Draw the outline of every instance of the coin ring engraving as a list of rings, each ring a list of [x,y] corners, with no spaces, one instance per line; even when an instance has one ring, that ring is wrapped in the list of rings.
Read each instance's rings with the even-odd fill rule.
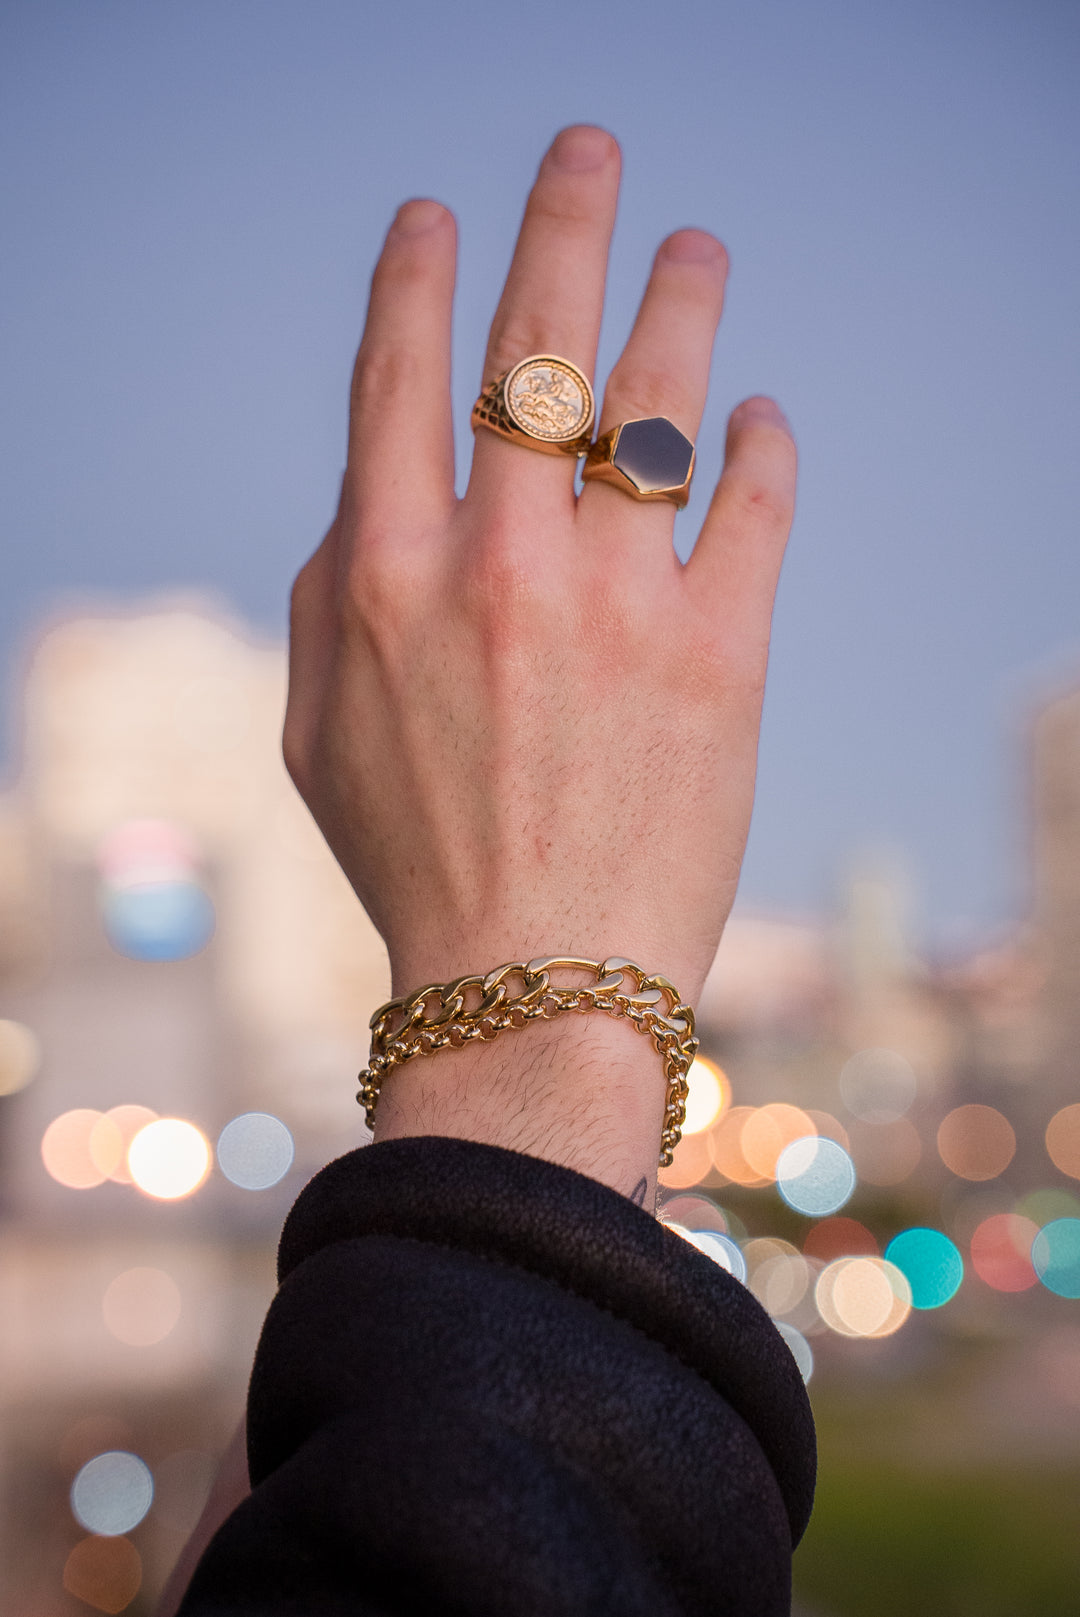
[[[592,401],[580,378],[570,366],[546,358],[524,362],[511,371],[504,384],[504,399],[510,417],[521,430],[534,437],[553,443],[573,442],[587,429],[592,413]]]

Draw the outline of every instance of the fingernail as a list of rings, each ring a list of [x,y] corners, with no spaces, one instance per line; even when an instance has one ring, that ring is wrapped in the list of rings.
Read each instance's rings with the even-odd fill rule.
[[[395,217],[393,227],[398,234],[405,236],[417,235],[429,230],[445,219],[445,209],[437,202],[427,199],[415,199],[406,202],[399,208]]]
[[[556,165],[566,170],[582,172],[601,168],[610,159],[614,145],[613,139],[606,131],[590,126],[573,126],[560,132],[551,146],[549,155]]]
[[[717,239],[700,229],[684,229],[671,236],[662,244],[658,255],[666,261],[674,263],[706,263],[716,262],[726,257],[725,249]]]

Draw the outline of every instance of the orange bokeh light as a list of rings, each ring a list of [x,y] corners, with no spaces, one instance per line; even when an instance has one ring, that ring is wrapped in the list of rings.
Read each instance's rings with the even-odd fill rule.
[[[121,1613],[138,1594],[142,1581],[141,1559],[133,1544],[126,1537],[102,1537],[94,1535],[81,1541],[69,1553],[63,1572],[63,1585],[66,1590],[92,1608],[105,1613]]]
[[[745,1119],[740,1134],[741,1151],[746,1163],[759,1180],[775,1180],[777,1160],[784,1149],[796,1140],[817,1135],[817,1130],[810,1116],[800,1108],[784,1103],[770,1103],[753,1110],[750,1116]]]
[[[759,1173],[747,1160],[741,1143],[742,1129],[757,1109],[747,1106],[734,1106],[729,1109],[707,1137],[709,1154],[716,1170],[731,1182],[748,1187],[760,1186],[769,1183],[769,1176]]]
[[[1016,1147],[1016,1137],[1011,1125],[1001,1112],[984,1104],[967,1104],[956,1108],[945,1117],[938,1130],[937,1139],[939,1154],[946,1167],[959,1177],[973,1181],[982,1181],[997,1177],[1011,1163]]]
[[[831,1139],[842,1146],[850,1155],[850,1139],[847,1129],[830,1113],[808,1108],[806,1113],[813,1123],[818,1137]]]
[[[660,1186],[671,1189],[686,1189],[698,1184],[708,1176],[712,1166],[706,1135],[702,1134],[685,1135],[675,1150],[672,1165],[659,1169],[658,1180]]]
[[[821,1272],[815,1290],[815,1299],[821,1318],[829,1328],[838,1334],[851,1337],[879,1338],[891,1335],[903,1325],[911,1310],[911,1291],[906,1278],[894,1265],[881,1258],[859,1256],[838,1259]]]
[[[89,1139],[89,1151],[91,1159],[103,1176],[117,1183],[130,1184],[131,1180],[126,1161],[128,1149],[136,1134],[149,1123],[156,1120],[158,1114],[146,1107],[132,1104],[113,1107],[101,1116],[92,1128]]]
[[[1080,1103],[1073,1103],[1061,1109],[1053,1116],[1046,1130],[1045,1140],[1047,1151],[1055,1165],[1061,1171],[1071,1177],[1080,1178]]]
[[[180,1318],[182,1305],[180,1292],[172,1276],[159,1268],[137,1267],[118,1274],[105,1290],[102,1301],[102,1313],[107,1328],[116,1339],[128,1345],[140,1347],[154,1345],[170,1334]]]
[[[80,1189],[93,1188],[102,1184],[107,1176],[95,1163],[90,1148],[91,1134],[104,1115],[95,1109],[79,1108],[64,1112],[50,1123],[41,1141],[41,1155],[46,1170],[55,1181],[69,1188]]]

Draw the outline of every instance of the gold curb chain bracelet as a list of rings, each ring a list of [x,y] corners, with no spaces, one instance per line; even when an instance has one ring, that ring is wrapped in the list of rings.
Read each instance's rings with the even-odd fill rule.
[[[429,984],[381,1006],[371,1018],[371,1050],[367,1067],[360,1073],[358,1098],[371,1128],[383,1079],[397,1067],[419,1055],[429,1055],[446,1048],[460,1048],[475,1038],[490,1041],[509,1029],[520,1028],[535,1019],[553,1020],[568,1011],[597,1012],[628,1019],[639,1033],[650,1035],[664,1063],[667,1088],[659,1163],[668,1167],[680,1138],[688,1091],[687,1074],[698,1048],[692,1007],[683,1003],[673,984],[663,976],[649,974],[630,960],[612,956],[599,963],[574,957],[551,956],[504,964],[485,974],[465,975],[445,984]],[[591,972],[593,980],[584,986],[556,986],[551,973]]]

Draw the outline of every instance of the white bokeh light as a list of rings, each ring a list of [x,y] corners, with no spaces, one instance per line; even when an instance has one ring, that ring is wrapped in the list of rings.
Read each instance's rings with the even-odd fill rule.
[[[780,1154],[776,1168],[777,1186],[784,1200],[797,1211],[811,1217],[820,1218],[837,1212],[849,1199],[855,1188],[856,1176],[851,1157],[836,1141],[815,1136],[793,1141]]]
[[[734,1240],[721,1233],[707,1230],[693,1231],[670,1225],[685,1239],[725,1269],[741,1282],[745,1283],[747,1276],[747,1265],[742,1252]]]
[[[190,1194],[202,1184],[210,1168],[210,1147],[204,1135],[194,1124],[179,1118],[163,1118],[149,1124],[137,1133],[130,1146],[127,1165],[132,1181],[144,1193],[157,1199],[174,1200]]]
[[[808,1383],[813,1373],[814,1359],[812,1348],[803,1333],[788,1323],[781,1321],[774,1321],[777,1329],[792,1353],[804,1383]]]
[[[687,1077],[689,1091],[686,1102],[686,1114],[682,1133],[689,1135],[702,1132],[710,1128],[725,1108],[730,1098],[730,1088],[726,1076],[718,1066],[706,1057],[698,1056],[692,1062]]]
[[[217,1142],[217,1161],[224,1175],[234,1184],[241,1188],[254,1191],[266,1189],[278,1183],[288,1172],[293,1162],[295,1151],[292,1135],[284,1123],[272,1114],[261,1112],[251,1112],[236,1117],[224,1128]]]
[[[149,1468],[135,1454],[117,1450],[100,1454],[85,1464],[74,1479],[70,1497],[72,1510],[76,1518],[88,1531],[106,1536],[117,1536],[131,1531],[147,1514],[153,1499],[153,1479]]]

